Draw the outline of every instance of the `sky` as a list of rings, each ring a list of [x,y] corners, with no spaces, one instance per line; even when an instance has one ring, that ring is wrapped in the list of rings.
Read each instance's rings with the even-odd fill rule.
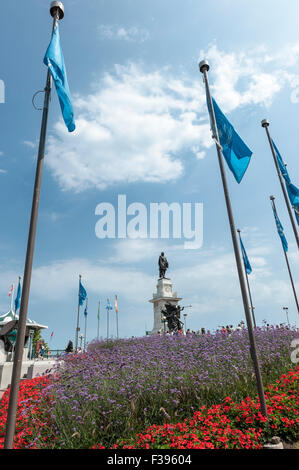
[[[148,302],[157,288],[159,253],[164,251],[169,263],[168,275],[187,309],[187,327],[196,330],[203,327],[212,331],[222,325],[236,324],[245,319],[216,152],[211,136],[203,83],[197,64],[203,59],[208,59],[211,92],[221,108],[253,153],[249,167],[241,183],[237,184],[228,168],[226,172],[236,227],[240,229],[253,271],[249,277],[257,324],[287,322],[283,307],[288,307],[290,324],[298,324],[298,316],[280,240],[277,234],[269,198],[272,194],[289,244],[288,256],[297,291],[299,275],[298,251],[261,119],[269,118],[271,135],[286,163],[293,183],[298,186],[299,46],[297,21],[299,6],[296,0],[283,1],[215,0],[162,0],[84,0],[64,0],[65,16],[60,23],[60,35],[75,112],[76,130],[69,134],[63,122],[55,89],[52,94],[28,314],[29,318],[49,327],[42,334],[52,349],[64,349],[69,339],[74,341],[77,315],[79,273],[88,296],[87,341],[96,338],[98,301],[101,307],[100,336],[106,338],[106,299],[118,296],[120,337],[141,336],[153,328],[153,305]],[[49,2],[44,0],[11,1],[3,3],[0,21],[2,38],[0,80],[0,110],[1,130],[0,153],[0,210],[2,223],[0,241],[0,314],[9,311],[9,288],[23,274],[42,112],[32,106],[32,95],[45,87],[46,71],[43,58],[50,40],[52,20],[49,14]],[[203,204],[202,243],[196,248],[186,249],[184,237],[150,238],[150,204],[165,202],[183,208],[183,204]],[[147,232],[138,238],[109,238],[102,239],[97,236],[96,225],[101,218],[95,209],[104,202],[114,208],[117,217],[119,195],[126,195],[127,205],[141,203],[148,216]],[[116,336],[115,312],[110,312],[110,335]],[[42,93],[35,98],[37,108],[42,105]],[[83,307],[80,316],[80,328],[84,331]],[[134,212],[126,217],[128,223],[134,219]],[[5,85],[5,100],[1,99]]]

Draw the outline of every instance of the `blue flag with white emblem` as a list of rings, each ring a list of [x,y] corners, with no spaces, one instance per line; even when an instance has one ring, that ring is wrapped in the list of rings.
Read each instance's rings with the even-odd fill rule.
[[[87,307],[87,303],[84,311],[85,318],[86,316],[87,318],[88,312]]]
[[[87,293],[80,280],[79,287],[79,305],[82,306],[85,300],[86,299]]]
[[[240,241],[242,253],[245,267],[247,274],[249,274],[253,271],[252,270],[249,260],[247,256],[247,254],[242,241],[242,240],[240,236]]]
[[[247,146],[237,133],[234,128],[223,113],[213,98],[212,97],[214,111],[217,125],[220,143],[222,148],[222,152],[225,159],[237,182],[240,183],[246,171],[249,164],[252,152]]]
[[[284,251],[287,252],[288,250],[288,244],[286,238],[284,234],[283,227],[273,206],[272,207],[273,211],[278,233],[280,237],[283,247]]]
[[[64,121],[70,133],[75,130],[74,114],[67,77],[63,54],[60,42],[59,28],[57,24],[54,30],[51,41],[44,58],[44,64],[48,67],[54,81],[59,100]]]
[[[21,294],[21,283],[19,279],[19,282],[18,286],[17,295],[15,301],[15,311],[17,314],[17,310],[18,310],[20,306]]]

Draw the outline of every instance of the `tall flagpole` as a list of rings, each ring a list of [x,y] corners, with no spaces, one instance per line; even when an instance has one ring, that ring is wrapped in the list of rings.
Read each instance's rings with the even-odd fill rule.
[[[80,286],[82,277],[83,276],[79,275],[79,280],[78,297],[78,301],[77,318],[76,334],[75,341],[75,352],[77,352],[78,347],[79,333],[80,329],[79,325],[80,319]]]
[[[98,319],[97,328],[97,338],[99,341],[99,334],[100,318],[100,302],[99,300],[98,307],[98,312],[97,321]]]
[[[107,341],[108,343],[109,335],[109,313],[108,300],[110,299],[107,299]]]
[[[250,301],[252,316],[253,321],[254,325],[255,329],[256,327],[256,323],[255,319],[254,310],[251,293],[249,282],[248,275],[246,268],[244,257],[243,256],[243,261],[245,273],[247,284],[248,292]],[[241,241],[240,232],[242,232],[238,229],[237,231],[239,235],[239,240],[241,245]]]
[[[86,350],[86,339],[87,323],[87,315],[85,315],[85,324],[84,339],[84,353]],[[88,297],[86,297],[86,310],[88,306]]]
[[[10,310],[11,312],[13,311],[13,307],[14,293],[14,284],[12,284],[13,289],[12,287],[11,298]]]
[[[207,97],[211,113],[212,128],[216,134],[213,137],[215,141],[218,158],[224,193],[226,204],[230,227],[235,256],[237,267],[245,314],[246,318],[250,345],[250,351],[256,378],[260,404],[261,413],[265,416],[267,416],[267,410],[261,373],[258,359],[255,338],[251,318],[247,295],[245,282],[242,267],[237,238],[235,226],[228,189],[221,151],[221,147],[219,139],[218,130],[212,101],[209,87],[208,76],[209,65],[207,61],[204,60],[199,63],[200,72],[203,74]]]
[[[266,119],[265,119],[261,121],[261,125],[265,128],[269,143],[273,157],[278,176],[284,197],[287,209],[293,230],[297,244],[298,250],[299,248],[299,237],[295,221],[293,215],[290,202],[287,193],[280,170],[278,164],[275,151],[270,134],[268,128],[270,124],[268,120]]]
[[[117,339],[119,338],[119,334],[118,321],[118,308],[117,295],[115,295],[115,303],[116,319],[116,323],[117,335]]]
[[[299,305],[295,288],[291,271],[289,263],[287,254],[284,248],[285,247],[282,247],[284,253],[288,271],[294,296],[298,314],[299,314]],[[274,196],[270,196],[271,203],[274,210],[277,215],[277,213],[276,206],[274,201],[275,199],[275,197]]]
[[[4,446],[5,449],[12,449],[14,438],[16,422],[17,407],[22,361],[26,327],[27,314],[31,279],[33,259],[37,224],[41,185],[45,150],[49,106],[52,83],[51,75],[48,69],[46,82],[40,138],[38,154],[32,206],[29,232],[23,282],[23,286],[18,326],[14,359],[9,402],[6,426],[6,430]],[[64,7],[61,2],[55,1],[51,3],[50,13],[53,18],[52,36],[58,21],[64,17]]]

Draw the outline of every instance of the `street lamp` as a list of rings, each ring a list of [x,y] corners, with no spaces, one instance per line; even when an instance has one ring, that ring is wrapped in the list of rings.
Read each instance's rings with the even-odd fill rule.
[[[79,337],[80,341],[80,347],[82,351],[82,345],[83,339],[84,337],[82,333]]]
[[[288,325],[290,325],[288,315],[288,307],[283,307],[283,311],[284,310],[286,314],[287,320]]]
[[[186,321],[187,313],[185,313],[183,314],[184,318],[184,322],[185,330],[185,334],[187,332]]]

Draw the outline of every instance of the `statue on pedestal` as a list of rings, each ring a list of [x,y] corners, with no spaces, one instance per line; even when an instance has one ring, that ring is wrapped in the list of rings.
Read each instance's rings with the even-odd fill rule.
[[[169,267],[168,262],[165,256],[164,257],[164,252],[161,252],[161,254],[158,261],[159,269],[159,275],[160,279],[163,278],[165,278],[165,275],[166,271],[168,268]]]

